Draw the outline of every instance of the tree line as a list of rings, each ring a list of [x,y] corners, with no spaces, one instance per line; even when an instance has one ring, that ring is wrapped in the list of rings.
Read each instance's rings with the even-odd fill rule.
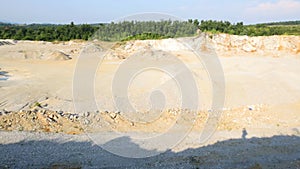
[[[74,39],[81,39],[85,40],[92,39],[97,39],[107,41],[117,41],[137,39],[156,39],[169,38],[189,36],[193,36],[196,34],[198,27],[195,25],[187,21],[161,21],[157,22],[153,21],[127,21],[116,23],[113,22],[108,24],[86,24],[76,25],[72,22],[69,24],[64,25],[42,24],[19,25],[11,24],[0,23],[0,39],[30,40],[53,41],[66,41]]]
[[[125,21],[117,23],[113,22],[109,24],[101,25],[92,38],[94,39],[98,39],[106,41],[118,41],[136,39],[154,39],[169,38],[184,37],[197,35],[196,34],[199,25],[195,25],[187,21],[177,21],[165,20],[160,22],[152,21]]]
[[[243,22],[231,23],[227,21],[215,21],[211,20],[201,21],[190,19],[186,21],[173,21],[169,20],[161,21],[126,21],[115,23],[114,22],[106,24],[82,24],[76,25],[72,22],[69,24],[62,25],[48,24],[40,24],[20,25],[16,24],[0,23],[0,39],[31,40],[54,41],[66,41],[74,39],[80,39],[84,40],[93,39],[97,39],[107,41],[117,41],[139,39],[154,39],[171,38],[191,36],[196,35],[198,29],[203,32],[216,33],[226,33],[236,35],[261,36],[280,35],[300,35],[300,21],[279,22],[251,25],[244,25]]]
[[[300,35],[300,21],[279,22],[273,23],[258,24],[252,25],[244,25],[243,22],[238,22],[235,24],[233,24],[227,21],[215,21],[211,20],[205,21],[202,20],[199,26],[199,28],[201,31],[213,33],[224,33],[236,35],[260,36],[282,35]]]
[[[73,39],[79,39],[88,40],[88,38],[98,29],[95,26],[86,24],[79,25],[75,25],[72,21],[70,24],[64,25],[42,24],[19,25],[11,24],[0,24],[0,38],[3,39],[27,40],[50,41],[67,41]]]

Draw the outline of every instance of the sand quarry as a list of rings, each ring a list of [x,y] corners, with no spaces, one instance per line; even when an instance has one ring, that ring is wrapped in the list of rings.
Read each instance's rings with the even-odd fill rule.
[[[57,43],[25,41],[1,40],[0,47],[0,150],[0,168],[289,168],[300,168],[300,36],[249,37],[221,34],[212,36],[204,35],[198,37],[175,39],[132,41],[114,44],[94,41],[94,47],[88,47],[91,42],[77,41],[61,42]],[[132,133],[140,133],[138,139],[150,137],[154,134],[165,133],[175,124],[178,117],[187,110],[180,109],[180,92],[177,85],[169,75],[155,70],[145,71],[137,75],[131,82],[128,92],[129,99],[139,114],[119,111],[114,105],[114,98],[119,96],[111,88],[117,69],[127,60],[133,57],[139,57],[138,63],[132,65],[146,65],[152,60],[165,62],[167,66],[177,66],[167,56],[176,57],[188,67],[196,81],[199,94],[199,108],[195,115],[187,115],[180,125],[192,127],[176,145],[166,148],[162,140],[154,145],[140,145],[131,139]],[[225,80],[225,99],[222,113],[214,129],[213,135],[204,143],[200,143],[199,139],[211,111],[212,99],[212,86],[207,70],[191,48],[195,49],[204,57],[214,56],[221,62]],[[86,54],[98,50],[105,53],[103,61],[98,64],[94,78],[94,97],[97,107],[86,104],[91,98],[81,97],[86,107],[81,111],[76,111],[74,105],[73,90],[74,76],[78,59]],[[164,91],[165,103],[163,110],[156,114],[148,111],[151,107],[150,97],[152,92],[157,90]],[[140,156],[127,149],[132,148],[138,152],[137,147],[152,154],[159,155],[146,158],[127,158]],[[125,136],[93,142],[95,137],[106,138],[112,132],[125,133]],[[183,131],[173,130],[174,136]],[[82,85],[87,85],[83,79]],[[114,154],[109,153],[110,149]],[[164,153],[160,154],[161,149]]]

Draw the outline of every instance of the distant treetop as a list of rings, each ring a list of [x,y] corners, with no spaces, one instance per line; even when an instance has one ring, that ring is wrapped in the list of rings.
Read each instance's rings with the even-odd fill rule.
[[[54,41],[67,41],[73,39],[81,39],[85,40],[92,39],[98,39],[106,41],[119,41],[141,39],[141,40],[148,39],[154,39],[171,38],[191,36],[195,36],[197,31],[199,28],[202,32],[217,33],[225,33],[237,35],[259,36],[282,35],[300,35],[300,21],[287,21],[281,22],[263,23],[252,25],[244,25],[244,22],[231,23],[227,21],[215,21],[211,20],[201,21],[190,19],[186,21],[173,21],[169,20],[161,21],[126,21],[115,23],[83,24],[76,25],[73,21],[69,24],[60,25],[54,24],[13,24],[0,22],[0,39],[31,40]]]

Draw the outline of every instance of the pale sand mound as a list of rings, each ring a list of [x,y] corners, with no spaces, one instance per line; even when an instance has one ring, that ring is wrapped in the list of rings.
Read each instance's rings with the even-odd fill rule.
[[[22,55],[24,55],[22,56],[26,59],[37,59],[41,58],[42,54],[40,51],[26,51],[20,50],[22,51],[17,51]]]
[[[48,56],[49,60],[68,60],[73,59],[69,56],[71,55],[66,54],[61,51],[57,51],[57,50],[53,52]]]
[[[0,38],[0,58],[12,59],[17,60],[29,59],[30,60],[70,60],[70,58],[73,58],[79,55],[79,51],[81,51],[81,49],[85,44],[85,42],[79,42],[73,41],[67,42],[55,43],[40,41],[21,41],[5,40],[1,40]]]

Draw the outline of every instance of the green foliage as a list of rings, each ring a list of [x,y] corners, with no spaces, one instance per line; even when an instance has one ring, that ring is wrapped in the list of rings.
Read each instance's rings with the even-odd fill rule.
[[[0,23],[0,38],[3,39],[27,40],[31,40],[54,41],[67,41],[73,39],[81,39],[88,40],[88,37],[92,36],[92,35],[98,28],[97,26],[93,25],[84,24],[80,25],[75,25],[72,21],[70,25],[58,25],[42,24],[20,25],[6,24]]]
[[[88,40],[89,38],[102,40],[107,41],[118,41],[136,39],[157,39],[173,37],[177,37],[192,36],[196,34],[198,27],[199,22],[196,20],[190,22],[184,21],[161,21],[157,22],[153,21],[142,22],[132,21],[126,21],[118,23],[87,25],[89,24],[76,25],[72,22],[67,25],[36,24],[26,25],[17,25],[0,23],[0,39],[30,40],[53,41],[67,41],[73,39],[79,39]]]
[[[237,35],[259,36],[283,35],[300,35],[300,21],[281,22],[264,24],[248,25],[244,25],[243,22],[239,22],[235,24],[231,24],[230,22],[226,21],[211,21],[213,20],[203,21],[202,19],[200,26],[199,25],[200,30],[204,32],[217,33],[225,33]]]
[[[196,34],[198,27],[193,24],[193,22],[187,21],[173,21],[167,20],[169,21],[161,21],[157,22],[153,21],[141,21],[137,22],[131,21],[132,22],[126,21],[118,23],[113,23],[102,25],[92,38],[93,39],[98,39],[106,41],[120,41],[138,39],[142,40],[149,39],[157,39],[178,37],[193,36]]]
[[[289,21],[277,22],[263,23],[263,25],[270,25],[268,26],[275,25],[279,26],[288,25],[288,26],[295,25],[300,25],[300,20],[298,21]]]
[[[76,39],[88,40],[89,38],[107,41],[117,41],[155,39],[171,38],[193,36],[196,34],[198,27],[202,32],[219,33],[225,33],[237,35],[259,36],[282,35],[300,35],[300,21],[279,22],[251,25],[244,25],[242,21],[235,24],[233,24],[227,21],[215,21],[209,20],[200,22],[196,19],[194,20],[190,19],[187,21],[174,21],[168,20],[156,22],[154,21],[126,21],[117,23],[101,24],[87,24],[75,25],[74,22],[64,25],[42,24],[19,25],[0,22],[0,39],[30,40],[55,41],[66,41]]]
[[[33,103],[30,107],[30,108],[41,107],[42,107],[40,103],[38,102]]]
[[[170,38],[170,37],[157,34],[151,33],[141,33],[143,34],[139,34],[127,37],[127,38],[120,40],[123,41],[136,40],[140,40],[155,39],[159,39]]]

